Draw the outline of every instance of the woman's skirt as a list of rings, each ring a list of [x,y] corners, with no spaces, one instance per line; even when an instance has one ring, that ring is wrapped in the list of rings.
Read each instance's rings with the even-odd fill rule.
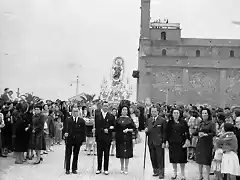
[[[172,143],[170,144],[169,145],[169,155],[170,163],[187,163],[187,148],[183,148],[183,144],[181,143]]]
[[[133,149],[132,142],[130,143],[124,144],[126,143],[117,143],[116,141],[116,156],[117,158],[128,159],[133,157]]]
[[[45,142],[43,132],[39,132],[41,133],[33,133],[32,136],[32,149],[37,150],[45,150]]]
[[[236,153],[232,151],[228,152],[227,152],[223,154],[221,166],[221,173],[225,174],[229,174],[233,175],[240,176],[240,168],[239,161],[238,157]]]

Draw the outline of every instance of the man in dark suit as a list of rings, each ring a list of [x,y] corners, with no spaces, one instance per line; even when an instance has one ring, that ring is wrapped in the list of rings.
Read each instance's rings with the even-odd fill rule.
[[[112,138],[112,132],[114,129],[114,117],[109,111],[108,113],[109,106],[108,102],[104,101],[102,105],[102,108],[96,110],[95,113],[95,129],[92,131],[95,131],[95,134],[97,146],[97,169],[96,174],[100,174],[102,170],[102,165],[103,153],[104,155],[104,174],[107,175],[109,174],[108,170],[109,162],[109,155]]]
[[[161,109],[156,106],[152,106],[151,109],[151,116],[148,120],[146,124],[145,132],[148,137],[148,145],[149,147],[150,157],[154,173],[153,176],[159,176],[159,179],[164,179],[164,151],[166,139],[166,120],[158,115],[160,110]]]
[[[66,141],[65,160],[66,174],[70,174],[70,162],[72,153],[73,153],[72,168],[72,172],[73,174],[77,174],[77,169],[78,157],[80,149],[81,146],[84,141],[85,143],[86,137],[86,128],[84,119],[83,119],[79,117],[78,118],[79,112],[78,108],[73,108],[72,112],[72,116],[67,117],[66,122],[66,131],[65,133]]]

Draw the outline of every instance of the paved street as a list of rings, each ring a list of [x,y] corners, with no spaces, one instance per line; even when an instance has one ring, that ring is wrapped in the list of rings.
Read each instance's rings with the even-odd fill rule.
[[[149,158],[149,154],[147,150],[146,169],[144,174],[143,171],[143,163],[144,145],[144,141],[141,143],[136,145],[135,150],[135,155],[133,159],[131,159],[129,167],[129,175],[124,175],[120,174],[120,165],[119,160],[112,156],[110,159],[110,166],[109,170],[110,174],[107,176],[102,174],[100,175],[96,175],[93,172],[93,163],[96,167],[96,157],[92,156],[88,156],[84,154],[83,147],[79,156],[79,160],[78,175],[71,174],[65,176],[63,167],[64,161],[64,145],[56,146],[54,150],[56,151],[44,156],[44,160],[42,164],[38,165],[32,165],[32,162],[25,163],[24,165],[15,165],[14,160],[10,157],[6,159],[0,158],[0,180],[81,180],[121,180],[146,180],[159,179],[152,177],[152,170]],[[192,163],[187,163],[186,174],[188,180],[193,180],[197,179],[197,168],[196,164]],[[169,165],[167,150],[166,153],[166,179],[170,179],[172,171],[171,163]],[[143,132],[140,136],[144,137]]]

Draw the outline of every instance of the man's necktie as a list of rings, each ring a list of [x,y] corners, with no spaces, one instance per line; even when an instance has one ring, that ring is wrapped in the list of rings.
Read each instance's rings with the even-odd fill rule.
[[[153,124],[154,124],[156,120],[154,116],[152,123]]]

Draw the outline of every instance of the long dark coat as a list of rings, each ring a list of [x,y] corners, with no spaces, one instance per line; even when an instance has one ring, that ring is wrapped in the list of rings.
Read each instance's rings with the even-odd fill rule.
[[[126,128],[135,130],[136,128],[135,124],[131,118],[129,117],[119,117],[116,121],[115,130],[116,148],[116,157],[119,158],[132,158],[133,156],[133,145],[132,136],[132,132],[124,133],[123,130],[128,129]]]
[[[55,137],[55,133],[54,120],[54,116],[53,118],[50,114],[47,119],[47,124],[49,132],[49,136],[50,138],[54,138]]]
[[[11,150],[12,148],[12,127],[11,116],[8,116],[8,110],[7,112],[3,112],[4,116],[4,120],[5,126],[6,127],[2,128],[2,136],[3,144],[2,144],[4,148],[7,148]]]
[[[44,115],[40,114],[35,114],[33,117],[32,122],[33,124],[32,128],[33,126],[32,141],[32,149],[39,150],[45,150],[44,133],[43,134],[44,126],[45,119]]]
[[[29,127],[27,132],[26,133],[26,139],[28,142],[28,147],[29,149],[31,145],[32,135],[32,123],[33,113],[28,111],[25,115],[26,119],[25,120],[26,126],[28,126]]]
[[[213,138],[216,134],[216,124],[211,121],[201,121],[197,130],[193,135],[198,135],[199,132],[202,132],[208,134],[208,136],[201,137],[201,139],[199,136],[198,141],[196,147],[196,162],[199,164],[204,165],[208,165],[210,166],[211,164],[213,152]]]
[[[183,146],[188,138],[188,140],[190,140],[190,136],[189,129],[188,125],[186,121],[182,119],[181,118],[177,124],[174,120],[169,120],[167,123],[167,140],[169,144],[169,155],[170,163],[187,163],[187,148],[183,148]]]
[[[13,126],[13,130],[14,140],[13,138],[14,143],[13,144],[15,153],[16,152],[27,152],[28,148],[28,140],[26,138],[26,133],[27,135],[25,128],[26,130],[27,126],[24,119],[25,118],[23,113],[20,112],[16,110],[13,113],[13,122],[14,122]]]

